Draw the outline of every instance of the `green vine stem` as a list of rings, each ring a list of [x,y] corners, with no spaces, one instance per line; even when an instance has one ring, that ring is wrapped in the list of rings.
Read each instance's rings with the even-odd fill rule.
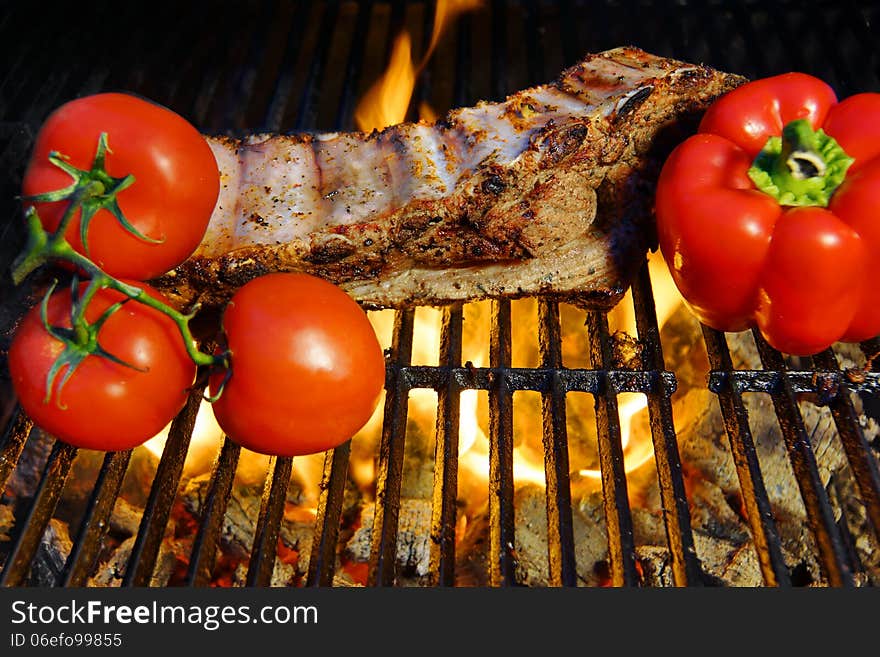
[[[98,289],[109,288],[120,292],[130,299],[159,311],[168,316],[177,326],[183,338],[187,352],[192,360],[199,366],[228,366],[228,358],[226,354],[210,355],[198,350],[189,327],[189,322],[198,311],[198,305],[189,313],[183,313],[151,296],[139,287],[121,281],[107,274],[90,259],[75,251],[64,236],[64,232],[75,210],[75,204],[71,203],[60,223],[57,231],[50,233],[44,229],[35,208],[28,208],[26,215],[28,230],[28,243],[23,253],[13,265],[12,278],[17,285],[29,274],[44,263],[54,260],[67,261],[86,275],[92,281],[86,294],[92,296]],[[88,300],[85,296],[80,302],[85,306]]]

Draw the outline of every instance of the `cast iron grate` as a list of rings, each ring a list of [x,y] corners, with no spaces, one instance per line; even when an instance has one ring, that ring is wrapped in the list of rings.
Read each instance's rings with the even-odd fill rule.
[[[0,84],[4,225],[0,239],[4,270],[20,246],[19,207],[12,203],[35,129],[48,112],[66,99],[100,90],[127,89],[162,102],[188,117],[204,132],[350,130],[355,99],[384,66],[393,37],[405,26],[426,46],[433,25],[432,2],[278,2],[243,2],[232,11],[210,3],[160,4],[147,15],[133,3],[120,8],[119,24],[140,24],[135,33],[114,32],[109,4],[90,13],[70,6],[36,24],[25,6],[12,7],[0,24],[5,61],[12,62]],[[388,366],[369,575],[370,585],[393,585],[409,390],[426,387],[438,392],[430,573],[435,585],[454,585],[459,393],[466,388],[489,391],[489,460],[490,584],[517,584],[514,546],[513,392],[538,391],[542,399],[550,584],[571,586],[577,584],[566,428],[566,392],[584,391],[594,396],[612,584],[633,585],[640,583],[624,469],[617,395],[626,391],[646,394],[674,583],[697,586],[704,580],[695,551],[670,401],[677,380],[665,364],[647,266],[633,287],[638,336],[643,352],[641,370],[615,369],[607,315],[594,311],[587,313],[590,368],[563,368],[558,301],[540,297],[538,323],[541,363],[537,368],[512,367],[510,301],[492,302],[489,367],[473,368],[462,364],[462,305],[444,307],[439,366],[413,365],[414,309],[396,312]],[[414,97],[446,108],[501,97],[516,89],[550,79],[585,53],[629,43],[657,53],[706,63],[752,77],[796,68],[825,77],[843,95],[863,90],[880,90],[876,20],[880,11],[870,3],[846,2],[663,3],[645,2],[493,2],[479,12],[462,17],[421,77]],[[703,329],[712,370],[708,384],[719,399],[764,580],[769,585],[791,585],[749,428],[743,393],[770,392],[817,543],[824,576],[834,586],[854,584],[846,542],[822,483],[797,404],[797,394],[822,392],[831,410],[875,535],[880,527],[880,479],[876,460],[857,423],[848,391],[854,390],[875,401],[880,393],[878,368],[855,377],[841,371],[831,351],[799,363],[794,370],[756,335],[763,370],[734,370],[724,334]],[[201,394],[197,390],[174,423],[155,475],[122,584],[148,585],[178,488]],[[0,578],[3,585],[22,585],[78,452],[58,441],[49,456],[37,491],[15,529]],[[107,453],[58,585],[83,586],[93,567],[132,454]],[[350,448],[348,442],[326,455],[307,585],[329,586],[333,581]],[[216,458],[186,577],[188,585],[208,584],[240,449],[227,439]],[[277,457],[268,468],[247,575],[247,585],[269,584],[293,460]],[[4,432],[0,446],[0,489],[6,486],[28,438],[32,423],[15,409],[5,380]],[[13,324],[24,295],[4,279],[4,328]],[[867,357],[880,351],[876,339],[862,346]]]

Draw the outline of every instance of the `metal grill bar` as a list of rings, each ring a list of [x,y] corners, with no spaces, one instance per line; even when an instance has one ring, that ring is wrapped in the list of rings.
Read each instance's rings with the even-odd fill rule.
[[[492,5],[491,61],[491,85],[490,94],[492,100],[499,100],[504,98],[508,92],[506,75],[507,61],[507,38],[506,34],[507,24],[506,18],[507,10],[506,3],[501,0],[493,0]]]
[[[577,580],[572,519],[569,458],[566,420],[565,389],[560,378],[554,374],[563,367],[562,356],[562,343],[558,302],[542,297],[538,306],[539,342],[543,367],[554,370],[550,385],[542,394],[543,443],[546,484],[546,497],[548,540],[549,584],[557,586],[575,586]]]
[[[34,424],[25,413],[17,408],[13,412],[12,417],[6,429],[0,450],[0,492],[4,489],[16,465]]]
[[[232,489],[236,469],[240,454],[241,448],[227,437],[223,441],[221,449],[212,467],[209,486],[200,510],[201,519],[190,557],[186,580],[190,585],[205,586],[209,584],[214,566],[218,540],[221,532],[224,517]]]
[[[262,120],[258,125],[258,129],[267,132],[279,132],[285,123],[285,115],[293,93],[296,62],[303,45],[303,37],[306,26],[310,24],[310,20],[293,20],[286,46],[279,68],[279,74],[268,101],[266,110]],[[298,16],[308,16],[312,6],[304,0],[300,0],[295,6],[294,14]]]
[[[846,559],[852,573],[857,573],[863,571],[863,566],[859,557],[854,538],[851,532],[846,512],[841,512],[837,521],[837,526],[840,532],[846,551]],[[836,476],[832,476],[826,487],[829,499],[837,509],[844,509],[844,498],[841,496],[839,482]]]
[[[572,517],[565,388],[560,378],[554,372],[549,386],[542,391],[542,415],[548,537],[549,584],[556,586],[576,586],[577,578]],[[538,305],[538,332],[542,367],[556,371],[563,369],[561,332],[558,301],[542,298]],[[531,80],[541,80],[545,75],[544,55],[539,41],[542,33],[538,26],[538,7],[529,2],[525,7],[526,39],[528,75]]]
[[[332,1],[327,3],[319,30],[320,35],[326,35],[319,41],[310,63],[304,90],[300,97],[301,99],[294,128],[298,131],[313,129],[317,122],[317,103],[322,85],[333,32],[337,20],[339,9],[338,2]]]
[[[373,521],[371,552],[369,565],[368,584],[372,586],[389,586],[393,584],[395,575],[396,539],[400,502],[406,422],[408,413],[408,389],[399,368],[409,364],[411,360],[413,338],[414,310],[408,309],[395,312],[392,343],[388,371],[386,375],[386,391],[382,435],[379,449],[375,511]]]
[[[514,526],[513,450],[513,394],[507,372],[511,365],[511,315],[510,300],[492,300],[491,308],[490,347],[489,443],[489,527],[490,547],[489,577],[491,586],[515,585]]]
[[[433,585],[454,586],[455,528],[457,507],[460,400],[461,388],[450,375],[445,386],[438,389],[438,403],[436,429],[431,538],[431,571],[434,575]],[[462,304],[444,307],[441,331],[439,366],[447,371],[461,364],[463,319]]]
[[[616,586],[636,586],[639,582],[635,564],[635,548],[632,519],[628,499],[616,392],[609,386],[606,377],[600,377],[601,382],[595,398],[598,446],[605,516],[608,533],[609,552],[612,584]],[[607,316],[591,310],[587,315],[587,329],[589,336],[591,365],[600,371],[611,367],[613,362]]]
[[[32,54],[27,64],[28,68],[47,71],[47,78],[35,80],[34,76],[25,74],[10,78],[11,88],[7,89],[4,98],[12,107],[20,106],[26,109],[22,113],[24,120],[39,118],[44,115],[41,110],[52,106],[69,73],[64,67],[59,71],[53,65],[59,51],[63,52],[77,47],[75,35],[69,30],[64,29],[64,25],[73,20],[77,8],[69,5],[58,8],[61,19],[54,27],[59,28],[52,41],[55,49],[47,48]],[[49,36],[40,34],[41,39]]]
[[[172,423],[163,453],[157,468],[123,580],[123,586],[136,586],[141,587],[149,585],[164,534],[180,482],[184,464],[203,392],[203,387],[192,391],[185,406]]]
[[[472,77],[470,71],[470,66],[472,61],[472,20],[470,15],[466,14],[460,19],[457,31],[453,101],[456,106],[464,106],[472,97]]]
[[[779,387],[771,395],[804,503],[807,509],[811,529],[815,536],[826,575],[833,586],[853,586],[852,574],[845,559],[845,550],[839,530],[834,520],[833,511],[821,481],[813,452],[797,404],[794,392],[786,376],[782,376]],[[758,352],[764,367],[785,373],[786,367],[781,354],[770,348],[757,331],[753,331]]]
[[[248,14],[246,24],[236,32],[241,36],[234,41],[235,48],[230,50],[230,56],[236,61],[242,61],[243,65],[234,68],[238,73],[227,78],[224,92],[216,94],[220,102],[215,102],[215,114],[218,118],[215,124],[213,119],[208,124],[215,130],[229,129],[240,130],[247,129],[248,125],[244,119],[248,106],[255,98],[254,90],[260,73],[265,69],[264,62],[270,40],[265,32],[257,26],[278,24],[278,20],[287,17],[283,14],[279,17],[275,16],[277,9],[273,3],[264,1],[258,10]]]
[[[28,76],[23,74],[24,69],[31,65],[33,54],[26,49],[20,49],[14,52],[9,53],[5,60],[7,62],[4,74],[0,82],[0,117],[5,119],[11,116],[10,109],[15,94],[14,87],[23,84],[28,80]],[[16,25],[18,36],[25,42],[31,40],[39,33],[42,38],[51,39],[56,38],[56,34],[44,34],[47,27],[30,20],[27,15],[17,16],[26,12],[26,7],[20,4],[7,9],[5,16],[9,25]],[[6,44],[11,45],[11,40]]]
[[[215,29],[193,31],[180,38],[188,39],[187,47],[188,55],[184,61],[179,62],[174,75],[166,75],[164,81],[169,107],[186,108],[187,116],[204,130],[208,125],[207,117],[213,105],[219,78],[219,67],[212,65],[216,61],[219,44],[224,43],[231,28],[227,25],[218,24]],[[150,48],[145,39],[150,34],[147,30],[132,36],[131,42],[135,49],[134,54]],[[211,3],[204,0],[187,4],[195,16],[202,16],[211,10]],[[129,72],[120,66],[118,73],[110,75],[109,86],[129,84],[128,79]],[[125,57],[124,62],[130,62],[135,55]],[[192,14],[182,19],[195,20]]]
[[[571,0],[563,0],[560,4],[560,12],[559,21],[562,37],[562,46],[563,58],[565,65],[569,65],[573,63],[581,53],[578,52],[575,30],[576,23],[572,15]]]
[[[841,386],[847,386],[851,391],[875,396],[880,390],[880,376],[875,372],[864,373],[863,377],[851,372],[844,372],[836,369],[818,371],[788,371],[784,372],[769,370],[735,370],[727,372],[714,372],[710,374],[710,389],[715,390],[723,384],[723,380],[728,378],[744,392],[758,392],[771,393],[776,390],[783,380],[787,381],[794,393],[804,394],[815,393],[818,377],[822,380],[824,385],[836,390]]]
[[[565,392],[586,392],[594,394],[606,387],[616,394],[627,392],[661,392],[675,388],[675,378],[673,373],[636,370],[564,368],[559,370],[541,367],[534,368],[510,367],[504,371],[512,390],[543,392],[550,388],[556,377]],[[435,367],[414,365],[403,368],[401,372],[408,388],[436,388],[442,385],[447,375],[463,388],[491,390],[495,380],[495,369],[478,367],[454,367],[448,373]]]
[[[348,470],[351,442],[347,441],[338,447],[328,452],[326,456],[320,487],[321,492],[317,508],[315,524],[316,532],[312,545],[306,584],[310,586],[328,586],[332,584],[336,566],[337,543],[346,476]]]
[[[353,128],[353,114],[358,83],[360,81],[370,17],[372,8],[372,2],[366,2],[359,5],[351,50],[344,73],[344,81],[339,104],[339,108],[335,122],[335,130],[345,130]]]
[[[789,574],[784,560],[779,536],[759,465],[746,411],[739,388],[731,377],[724,375],[713,390],[718,396],[730,445],[740,484],[741,491],[752,535],[765,583],[770,586],[787,586],[791,584]],[[713,375],[730,373],[733,369],[731,357],[723,334],[703,325],[703,334]]]
[[[65,572],[61,583],[65,586],[85,586],[100,551],[102,542],[109,526],[109,520],[120,491],[125,474],[132,454],[131,450],[116,452],[110,452],[106,454],[93,491],[65,567]]]
[[[865,510],[875,536],[880,540],[880,477],[877,460],[872,457],[870,447],[859,429],[848,386],[842,382],[836,387],[836,392],[829,405],[844,449],[853,472],[861,496],[865,503]],[[829,349],[813,357],[814,364],[825,370],[833,370],[837,365],[835,357]]]
[[[57,441],[49,457],[36,493],[8,557],[0,579],[0,586],[20,586],[26,578],[43,534],[53,515],[74,459],[78,449]]]
[[[254,537],[246,580],[247,585],[266,587],[270,585],[277,554],[277,545],[287,492],[292,471],[292,459],[288,457],[274,457],[270,459],[269,470],[264,485],[262,500]]]
[[[673,579],[677,586],[698,585],[701,580],[701,570],[696,556],[684,483],[672,416],[671,396],[675,388],[669,385],[667,378],[657,377],[658,390],[647,393],[648,406],[655,458],[660,486],[667,540],[672,558]],[[643,368],[659,373],[665,371],[665,366],[648,266],[645,261],[633,286],[633,298],[638,336],[643,346]]]

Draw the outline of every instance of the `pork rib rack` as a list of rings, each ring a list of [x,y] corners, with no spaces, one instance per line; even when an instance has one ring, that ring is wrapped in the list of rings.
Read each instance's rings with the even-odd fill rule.
[[[549,84],[521,91],[500,102],[453,110],[437,123],[407,123],[372,132],[208,138],[222,174],[221,193],[204,240],[188,261],[156,282],[180,302],[222,303],[239,286],[258,275],[276,271],[306,271],[338,283],[366,307],[398,307],[477,299],[551,293],[599,308],[607,308],[620,299],[654,239],[651,214],[654,181],[664,157],[711,101],[744,81],[741,77],[697,65],[655,56],[630,46],[590,55]]]

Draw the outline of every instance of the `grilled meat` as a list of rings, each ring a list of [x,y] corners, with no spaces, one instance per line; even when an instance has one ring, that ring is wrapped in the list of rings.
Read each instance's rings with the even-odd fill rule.
[[[367,307],[396,307],[480,298],[550,293],[606,308],[620,299],[654,239],[651,214],[654,181],[668,149],[682,137],[686,120],[695,118],[712,100],[741,83],[742,78],[705,67],[658,57],[634,48],[620,48],[589,56],[550,84],[518,92],[501,102],[454,110],[436,124],[406,123],[371,133],[337,133],[318,135],[255,135],[244,139],[208,138],[221,171],[221,193],[204,240],[188,261],[155,283],[182,302],[222,303],[238,287],[255,276],[274,271],[307,271],[339,284]]]

